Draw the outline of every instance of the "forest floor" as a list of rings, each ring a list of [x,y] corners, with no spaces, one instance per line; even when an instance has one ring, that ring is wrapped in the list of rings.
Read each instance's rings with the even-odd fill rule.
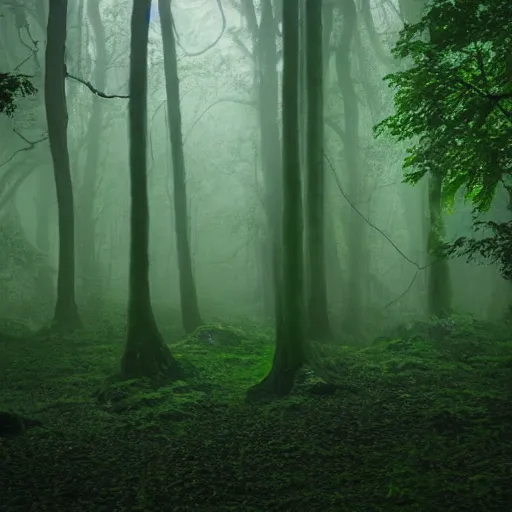
[[[15,340],[0,339],[0,410],[12,410],[44,424],[16,437],[0,437],[0,511],[97,512],[181,512],[268,512],[491,511],[510,512],[512,505],[512,341],[498,328],[466,319],[446,327],[424,325],[399,337],[392,336],[365,347],[339,346],[321,366],[335,386],[326,386],[305,371],[292,396],[268,404],[244,404],[245,391],[267,373],[273,350],[270,334],[211,325],[170,345],[176,357],[192,362],[200,372],[195,379],[155,389],[148,382],[106,380],[117,371],[124,340],[123,329],[110,326],[69,336]]]

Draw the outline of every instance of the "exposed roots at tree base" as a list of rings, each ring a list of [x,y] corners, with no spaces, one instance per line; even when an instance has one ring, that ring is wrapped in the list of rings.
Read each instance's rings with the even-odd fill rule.
[[[277,369],[273,367],[270,373],[259,383],[249,389],[246,395],[246,402],[251,402],[268,401],[288,395],[292,391],[294,384],[296,375],[299,368],[287,369]]]
[[[45,336],[54,333],[71,333],[82,328],[83,326],[80,316],[76,307],[72,307],[65,311],[56,311],[50,324],[40,329],[38,334]]]
[[[121,376],[126,379],[145,378],[155,379],[161,381],[173,381],[185,379],[186,375],[182,365],[174,358],[158,332],[137,335],[136,337],[132,334],[132,339],[128,339],[126,348],[121,361]]]

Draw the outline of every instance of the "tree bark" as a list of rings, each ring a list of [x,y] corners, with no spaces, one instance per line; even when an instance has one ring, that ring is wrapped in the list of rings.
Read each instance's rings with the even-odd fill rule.
[[[307,179],[306,194],[307,236],[306,244],[307,258],[306,278],[307,282],[307,332],[309,337],[320,340],[327,340],[331,338],[331,333],[328,315],[325,256],[325,181],[324,158],[324,125],[323,112],[324,102],[323,79],[324,71],[322,42],[322,3],[317,0],[306,0],[306,78],[307,100]]]
[[[291,392],[296,374],[304,362],[304,336],[303,315],[304,309],[302,191],[300,167],[300,155],[298,126],[299,118],[298,114],[299,18],[299,0],[290,0],[283,5],[283,187],[282,241],[283,245],[282,270],[282,288],[283,292],[281,305],[283,315],[282,328],[276,332],[276,344],[272,368],[264,380],[247,391],[247,400],[259,400],[282,396]]]
[[[179,79],[177,65],[176,48],[170,4],[168,0],[158,0],[162,35],[167,101],[167,110],[169,122],[169,135],[172,153],[174,209],[175,227],[179,272],[182,321],[185,331],[189,333],[195,330],[202,322],[199,310],[195,280],[193,275],[192,260],[189,238],[189,222],[187,208],[187,200],[184,153],[183,148],[181,110],[180,108]]]
[[[47,33],[47,42],[45,58],[45,103],[50,147],[54,170],[58,209],[59,243],[59,265],[57,285],[57,296],[52,327],[59,329],[75,329],[81,325],[75,298],[75,251],[74,202],[69,158],[67,134],[68,118],[65,89],[65,49],[67,26],[67,0],[50,0]]]
[[[427,241],[426,247],[430,265],[427,269],[427,314],[442,317],[450,314],[452,295],[450,270],[448,261],[445,256],[438,254],[438,250],[442,244],[445,231],[442,207],[442,178],[437,172],[431,171],[427,176],[428,199],[426,224],[425,228]],[[426,4],[426,0],[399,0],[399,6],[405,20],[410,23],[417,23],[421,20]],[[436,26],[430,26],[428,32],[428,39],[433,40],[436,36]]]
[[[353,0],[347,0],[343,5],[343,26],[341,40],[336,53],[336,66],[338,83],[342,98],[344,109],[345,141],[344,153],[348,178],[348,196],[352,202],[356,202],[361,189],[361,177],[363,170],[361,155],[359,133],[359,115],[358,102],[351,74],[350,53],[356,27],[356,8]],[[345,313],[344,328],[353,334],[358,334],[362,326],[362,316],[363,300],[362,291],[367,275],[367,263],[364,249],[366,232],[364,222],[354,209],[350,208],[347,224],[348,238],[348,286]]]
[[[272,286],[265,287],[269,291],[273,291],[273,296],[264,296],[267,312],[272,312],[275,319],[276,333],[282,329],[281,238],[280,214],[282,205],[281,148],[278,115],[278,87],[276,37],[276,24],[270,0],[263,0],[261,18],[257,42],[258,94],[258,104],[261,157],[264,187],[264,204],[267,220],[268,234],[263,241],[263,251],[264,267]]]
[[[149,229],[147,167],[147,51],[149,26],[148,22],[151,0],[134,0],[131,21],[131,47],[129,89],[129,136],[130,140],[131,224],[128,318],[128,330],[125,350],[121,362],[121,375],[126,379],[146,377],[162,380],[176,380],[184,377],[183,369],[164,343],[156,323],[151,305],[149,281]]]
[[[428,199],[429,227],[427,251],[431,260],[427,271],[428,287],[427,302],[428,314],[437,317],[445,317],[451,313],[451,279],[448,259],[439,254],[439,250],[443,244],[445,232],[444,222],[442,210],[442,178],[436,173],[431,173],[428,177]]]
[[[82,293],[86,304],[98,311],[101,307],[101,292],[100,271],[96,253],[96,240],[94,211],[99,159],[101,135],[102,135],[103,99],[93,94],[92,101],[92,107],[87,129],[87,138],[89,142],[87,150],[82,183],[80,190],[80,208],[78,214],[78,239],[80,248],[78,262],[82,285]],[[99,0],[88,0],[87,7],[88,15],[94,34],[95,49],[94,70],[94,83],[97,89],[103,91],[106,84],[106,74],[107,56],[105,32],[99,7]]]

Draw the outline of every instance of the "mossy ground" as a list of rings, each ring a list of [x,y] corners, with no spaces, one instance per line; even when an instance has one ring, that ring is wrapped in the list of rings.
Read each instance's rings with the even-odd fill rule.
[[[106,323],[92,332],[85,330],[72,336],[0,341],[1,407],[44,421],[44,425],[16,438],[0,438],[0,508],[1,512],[146,511],[255,511],[352,512],[405,511],[508,511],[512,510],[512,342],[490,326],[464,320],[440,335],[427,330],[414,336],[385,340],[367,347],[344,346],[329,353],[318,372],[336,385],[327,395],[309,373],[303,372],[293,396],[268,404],[244,404],[245,390],[265,375],[272,360],[272,339],[268,333],[207,326],[194,336],[175,341],[170,347],[177,358],[191,362],[200,370],[196,379],[157,388],[144,381],[119,382],[115,378],[124,342],[123,326]]]

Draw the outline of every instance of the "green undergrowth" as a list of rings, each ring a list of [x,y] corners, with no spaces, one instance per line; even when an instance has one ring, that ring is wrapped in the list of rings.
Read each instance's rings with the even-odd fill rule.
[[[270,403],[245,404],[245,390],[268,373],[274,352],[270,332],[216,324],[205,325],[189,336],[176,339],[169,345],[175,357],[198,368],[196,377],[159,387],[146,380],[122,381],[116,376],[124,340],[124,327],[105,322],[99,327],[69,336],[51,337],[0,338],[1,410],[12,410],[44,424],[16,437],[0,438],[0,511],[201,511],[350,511],[507,511],[512,503],[512,342],[506,329],[467,319],[455,319],[449,322],[431,322],[404,327],[365,346],[311,346],[312,363],[300,372],[293,395]]]

